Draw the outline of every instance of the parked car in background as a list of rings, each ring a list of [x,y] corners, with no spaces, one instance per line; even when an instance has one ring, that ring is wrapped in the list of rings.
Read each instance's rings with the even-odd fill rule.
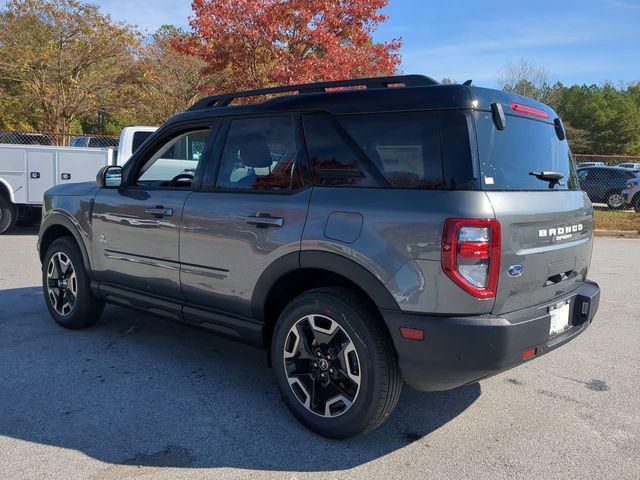
[[[79,136],[71,139],[69,143],[70,148],[71,147],[98,148],[114,147],[118,147],[118,139],[113,137],[105,136]]]
[[[636,212],[640,213],[640,178],[631,178],[627,183],[622,193],[623,199],[626,204],[633,208]]]
[[[577,165],[578,168],[595,167],[602,167],[606,165],[602,162],[582,162],[578,164]]]
[[[632,170],[618,167],[588,167],[586,168],[577,168],[580,186],[594,203],[606,203],[609,208],[616,209],[620,209],[626,204],[622,194],[629,180],[637,178],[638,174]]]
[[[38,133],[7,132],[0,132],[0,144],[10,144],[33,145],[53,145],[50,137],[44,134]]]
[[[465,85],[443,85],[425,76],[400,76],[273,88],[205,98],[164,124],[123,166],[104,167],[93,184],[59,185],[46,192],[39,238],[44,300],[54,320],[66,328],[84,328],[96,323],[106,302],[135,308],[216,332],[268,350],[275,377],[287,407],[309,429],[330,437],[345,438],[377,427],[388,418],[399,399],[403,381],[422,391],[447,390],[474,382],[538,357],[574,339],[588,328],[598,308],[600,287],[587,279],[592,249],[593,207],[579,186],[562,123],[552,108],[521,95]],[[234,100],[286,93],[259,103],[236,106]]]
[[[640,170],[640,163],[622,163],[618,165],[618,167],[627,169],[636,170]]]

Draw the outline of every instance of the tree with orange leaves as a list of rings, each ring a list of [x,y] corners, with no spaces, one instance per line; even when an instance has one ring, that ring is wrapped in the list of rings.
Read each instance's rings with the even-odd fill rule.
[[[189,38],[176,40],[176,47],[185,53],[199,57],[206,62],[205,74],[222,74],[222,81],[209,90],[222,91],[242,90],[277,85],[394,74],[400,61],[401,39],[395,39],[382,43],[374,43],[372,34],[387,17],[381,11],[387,4],[387,0],[192,0],[194,14],[189,21],[194,32]]]

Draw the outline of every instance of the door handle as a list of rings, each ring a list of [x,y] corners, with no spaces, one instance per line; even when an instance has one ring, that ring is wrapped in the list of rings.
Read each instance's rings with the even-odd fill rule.
[[[171,208],[165,208],[161,206],[157,206],[159,207],[149,208],[145,209],[145,213],[156,216],[157,217],[165,217],[172,216],[173,214],[173,209]]]
[[[252,225],[258,228],[283,227],[284,223],[284,219],[281,217],[275,217],[271,216],[271,214],[263,212],[259,212],[252,216],[246,217],[245,220],[247,224]]]

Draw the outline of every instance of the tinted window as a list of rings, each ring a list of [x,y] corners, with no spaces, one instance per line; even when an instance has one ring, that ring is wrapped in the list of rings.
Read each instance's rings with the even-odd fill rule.
[[[132,153],[133,153],[155,132],[140,132],[140,131],[134,133],[132,141]]]
[[[88,137],[76,137],[72,139],[71,140],[69,144],[70,147],[86,147],[88,143]]]
[[[463,112],[404,112],[331,117],[327,115],[310,115],[305,117],[305,132],[312,167],[318,184],[336,186],[344,185],[357,186],[386,185],[397,188],[435,189],[440,188],[470,188],[474,187],[471,147],[467,115]]]
[[[476,119],[482,181],[483,188],[490,190],[548,190],[549,182],[528,174],[532,172],[552,171],[561,173],[564,177],[554,188],[564,190],[578,188],[567,141],[558,139],[554,125],[539,121],[508,115],[505,130],[497,130],[489,112],[478,112]]]
[[[247,190],[287,190],[299,187],[301,183],[301,176],[296,164],[298,160],[298,150],[295,137],[294,119],[288,117],[275,117],[232,120],[223,152],[216,184],[217,188]]]
[[[304,125],[305,137],[310,161],[316,185],[329,186],[375,186],[379,184],[363,162],[364,155],[350,138],[344,133],[332,116],[322,114],[304,115]]]

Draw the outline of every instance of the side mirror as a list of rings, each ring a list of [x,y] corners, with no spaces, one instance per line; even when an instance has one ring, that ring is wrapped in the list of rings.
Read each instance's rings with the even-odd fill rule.
[[[101,168],[97,175],[96,180],[96,184],[98,188],[119,188],[122,184],[122,172],[123,170],[121,166],[112,166],[114,165]]]

